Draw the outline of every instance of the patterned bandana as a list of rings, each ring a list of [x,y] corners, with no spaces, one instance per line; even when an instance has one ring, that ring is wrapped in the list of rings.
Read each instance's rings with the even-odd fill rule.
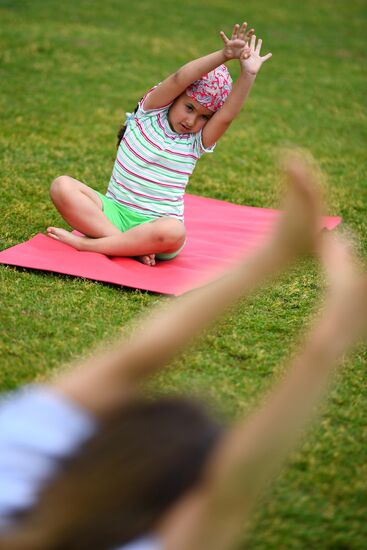
[[[232,88],[232,79],[226,65],[222,65],[203,76],[192,84],[186,89],[186,94],[196,100],[203,106],[214,112],[221,108],[228,96]]]

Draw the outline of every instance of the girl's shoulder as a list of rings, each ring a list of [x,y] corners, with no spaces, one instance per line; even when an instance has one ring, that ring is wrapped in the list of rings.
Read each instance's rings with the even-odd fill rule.
[[[172,102],[153,109],[148,109],[145,105],[149,96],[155,90],[159,84],[158,84],[147,91],[143,97],[139,100],[137,107],[137,113],[142,114],[146,114],[155,115],[165,110],[169,111],[168,110],[172,103]]]

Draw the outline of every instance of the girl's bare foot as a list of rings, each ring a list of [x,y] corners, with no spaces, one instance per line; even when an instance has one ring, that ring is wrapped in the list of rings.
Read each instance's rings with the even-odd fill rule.
[[[83,241],[85,237],[78,236],[64,229],[60,228],[52,227],[48,227],[47,232],[48,236],[54,239],[69,245],[78,250],[83,250]]]
[[[145,255],[137,256],[136,259],[140,262],[148,266],[154,266],[156,263],[155,258],[155,254],[149,254]]]
[[[54,239],[69,245],[76,249],[80,251],[86,250],[86,245],[88,237],[80,236],[74,234],[64,229],[60,228],[52,227],[48,227],[47,232],[48,236]],[[148,266],[154,266],[156,262],[155,261],[155,254],[148,254],[146,255],[139,256],[135,258],[142,263]]]

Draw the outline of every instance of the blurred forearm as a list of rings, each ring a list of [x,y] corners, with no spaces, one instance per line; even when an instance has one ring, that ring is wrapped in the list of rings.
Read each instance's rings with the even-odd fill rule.
[[[54,387],[98,415],[103,415],[118,406],[123,398],[146,377],[151,375],[166,365],[202,330],[239,298],[247,295],[270,277],[280,271],[287,263],[288,258],[284,256],[281,247],[265,246],[246,261],[243,261],[221,278],[203,287],[193,291],[155,311],[142,322],[138,328],[128,339],[124,338],[114,349],[102,352],[84,362],[76,369],[65,374],[53,383]]]
[[[200,521],[197,531],[199,539],[194,538],[194,529],[190,547],[194,550],[200,547],[200,542],[206,538],[213,550],[221,550],[230,546],[229,542],[235,540],[259,495],[279,469],[290,451],[301,437],[306,424],[316,412],[316,406],[325,392],[334,369],[352,343],[352,339],[345,337],[342,320],[332,311],[326,311],[310,333],[302,350],[291,363],[290,370],[255,414],[239,423],[225,436],[209,464],[204,479],[203,490],[205,494],[202,514],[198,514]],[[215,521],[222,522],[223,527],[212,541],[210,539]]]

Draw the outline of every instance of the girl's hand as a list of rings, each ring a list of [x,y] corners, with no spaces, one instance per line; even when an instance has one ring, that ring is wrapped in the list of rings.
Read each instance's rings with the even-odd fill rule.
[[[265,61],[272,57],[272,53],[269,53],[264,56],[260,57],[260,52],[263,40],[259,39],[256,45],[256,36],[252,35],[250,43],[243,48],[241,52],[240,58],[239,58],[242,70],[247,74],[256,75]]]
[[[244,48],[253,34],[255,29],[251,29],[246,33],[245,33],[247,26],[246,22],[241,25],[237,24],[234,26],[232,35],[230,40],[222,30],[220,33],[220,35],[224,43],[224,47],[223,52],[226,60],[235,59],[240,59],[241,54]]]

